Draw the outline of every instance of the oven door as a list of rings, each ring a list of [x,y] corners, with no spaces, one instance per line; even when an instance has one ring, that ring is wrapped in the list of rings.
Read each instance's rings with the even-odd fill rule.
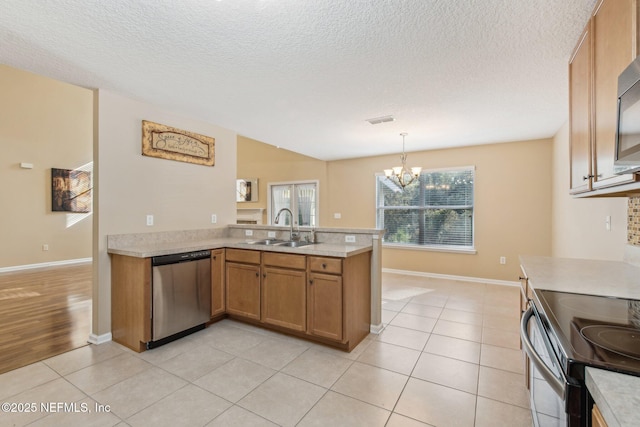
[[[521,336],[523,347],[529,358],[530,405],[535,426],[571,426],[570,418],[567,414],[567,407],[566,400],[570,383],[563,371],[550,343],[549,338],[533,302],[531,300],[529,309],[524,313],[521,322]]]

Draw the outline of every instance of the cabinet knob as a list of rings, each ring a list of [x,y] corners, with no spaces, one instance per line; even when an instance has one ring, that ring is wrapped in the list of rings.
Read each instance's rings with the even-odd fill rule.
[[[213,260],[216,260],[218,258],[215,256],[213,256]]]
[[[309,280],[310,285],[313,285],[313,280]]]
[[[519,276],[518,279],[521,280],[527,280],[527,278],[525,277]]]
[[[327,265],[326,263],[323,263],[322,266],[323,269],[326,269]]]
[[[257,271],[256,273],[256,277],[259,277],[259,273]]]
[[[595,177],[595,175],[586,175],[588,176],[583,176],[583,180],[585,181]]]
[[[263,276],[263,278],[266,278],[266,273],[264,273]]]

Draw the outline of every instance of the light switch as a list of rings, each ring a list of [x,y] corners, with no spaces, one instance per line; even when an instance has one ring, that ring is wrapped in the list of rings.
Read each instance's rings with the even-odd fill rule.
[[[146,218],[146,225],[149,226],[153,226],[154,224],[154,216],[152,215],[147,215]]]

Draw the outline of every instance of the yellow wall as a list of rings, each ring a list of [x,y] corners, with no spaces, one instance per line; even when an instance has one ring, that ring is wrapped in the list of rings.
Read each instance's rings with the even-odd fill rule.
[[[519,273],[518,254],[549,255],[551,250],[550,196],[551,182],[551,140],[531,141],[495,144],[443,150],[427,151],[408,153],[407,166],[420,166],[426,169],[466,166],[475,166],[475,242],[476,254],[467,254],[383,248],[382,262],[384,268],[449,275],[515,281]],[[398,163],[398,155],[392,155],[329,162],[330,220],[323,225],[345,227],[375,227],[375,174]],[[499,259],[503,255],[507,260],[507,265],[500,265]],[[341,213],[341,219],[333,219],[333,213]]]
[[[242,136],[237,137],[237,168],[238,178],[246,179],[251,178],[258,178],[259,193],[258,202],[243,202],[237,203],[237,209],[258,208],[263,208],[263,223],[267,223],[267,214],[268,198],[267,187],[268,183],[315,180],[319,180],[319,220],[321,225],[326,222],[326,218],[329,193],[326,180],[327,166],[326,162],[267,144]]]
[[[554,137],[554,162],[553,199],[552,221],[553,225],[552,234],[553,238],[552,249],[553,256],[560,257],[595,259],[622,261],[627,240],[627,197],[585,198],[577,198],[569,195],[569,127],[567,122]],[[605,225],[606,216],[611,216],[611,231],[607,231]]]
[[[1,149],[0,178],[2,182],[2,208],[0,214],[0,267],[11,267],[87,258],[91,257],[91,214],[72,214],[51,211],[51,168],[74,169],[92,163],[92,91],[26,72],[0,65],[0,142]],[[18,166],[23,162],[33,164],[33,169],[22,169]],[[50,247],[48,251],[41,250],[44,243]]]
[[[409,153],[408,165],[426,168],[476,166],[475,206],[476,254],[448,253],[420,250],[383,249],[382,261],[385,268],[459,276],[516,281],[519,274],[518,254],[551,255],[551,188],[552,140],[538,140],[442,150]],[[254,203],[239,203],[238,207],[266,207],[266,182],[320,178],[321,210],[320,227],[375,228],[375,174],[398,163],[398,155],[381,156],[324,162],[244,138],[238,138],[238,164],[239,178],[260,178],[261,201]],[[507,265],[499,265],[501,255],[507,258]],[[340,213],[341,219],[333,218],[336,213]]]

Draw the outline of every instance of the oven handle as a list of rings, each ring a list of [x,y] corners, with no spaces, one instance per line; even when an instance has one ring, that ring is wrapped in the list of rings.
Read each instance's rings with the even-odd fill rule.
[[[521,321],[520,330],[521,339],[523,344],[523,348],[529,357],[531,361],[535,366],[543,377],[558,396],[564,399],[567,387],[566,382],[559,379],[554,373],[544,362],[535,349],[529,338],[527,327],[530,319],[534,313],[532,307],[529,307],[527,311],[523,314]]]

